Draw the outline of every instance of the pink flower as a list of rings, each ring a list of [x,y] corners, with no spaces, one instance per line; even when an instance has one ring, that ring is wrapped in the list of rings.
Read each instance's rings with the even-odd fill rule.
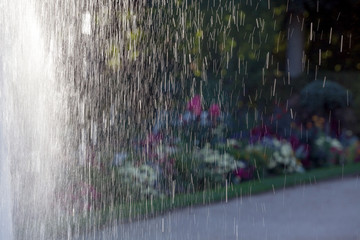
[[[219,117],[220,115],[220,108],[218,104],[211,104],[209,110],[210,117],[211,119],[215,119]]]
[[[194,114],[197,117],[201,115],[202,110],[201,103],[201,99],[200,95],[195,95],[187,104],[187,110]]]

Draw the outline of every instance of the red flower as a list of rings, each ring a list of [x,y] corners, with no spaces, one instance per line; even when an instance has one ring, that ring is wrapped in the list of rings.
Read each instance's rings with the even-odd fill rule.
[[[201,115],[202,110],[201,103],[201,99],[200,95],[195,95],[187,104],[187,110],[194,114],[197,117]]]
[[[215,119],[219,117],[220,115],[220,108],[218,104],[212,104],[209,109],[210,118],[213,119]]]

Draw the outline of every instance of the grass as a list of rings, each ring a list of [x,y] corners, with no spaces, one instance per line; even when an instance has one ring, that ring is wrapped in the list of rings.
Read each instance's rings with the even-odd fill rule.
[[[303,173],[298,173],[271,177],[244,182],[239,184],[220,187],[216,189],[202,191],[185,194],[178,194],[172,197],[166,197],[149,199],[139,202],[125,204],[104,210],[98,213],[94,213],[92,218],[84,218],[81,222],[77,222],[78,226],[83,226],[87,229],[95,228],[100,228],[107,225],[120,222],[130,222],[136,220],[147,219],[177,209],[192,206],[198,206],[230,200],[234,198],[243,197],[286,188],[299,185],[315,183],[322,181],[340,178],[348,176],[356,176],[360,175],[360,163],[351,163],[341,166],[334,166],[316,169]]]

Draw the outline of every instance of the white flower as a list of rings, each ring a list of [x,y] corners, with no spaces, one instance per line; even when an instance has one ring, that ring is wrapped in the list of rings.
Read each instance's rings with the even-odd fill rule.
[[[211,155],[207,155],[204,159],[205,162],[210,163],[215,163],[217,160],[219,156],[216,155],[218,154],[215,154]]]
[[[274,160],[278,162],[280,162],[279,159],[281,158],[279,152],[277,151],[276,150],[273,154]]]
[[[334,138],[335,139],[332,139],[331,143],[331,147],[335,148],[339,150],[342,150],[343,148],[342,144],[338,140]]]
[[[322,136],[318,138],[317,139],[315,142],[316,145],[319,146],[323,146],[326,140],[326,138]]]
[[[329,137],[330,136],[320,136],[315,142],[315,144],[319,147],[324,147],[324,145],[327,145],[333,148],[335,148],[342,151],[343,147],[341,143],[338,139]]]
[[[268,168],[271,169],[276,167],[277,165],[276,161],[272,158],[271,157],[268,164]]]
[[[293,152],[292,148],[290,144],[283,144],[281,147],[280,151],[283,156],[291,156]]]
[[[237,140],[233,139],[227,139],[227,146],[234,146],[238,145],[238,144]]]
[[[145,164],[141,166],[140,165],[139,172],[142,180],[145,181],[150,184],[154,184],[157,178],[157,175],[155,171],[151,166]]]
[[[124,161],[128,158],[128,154],[125,152],[121,152],[116,154],[115,155],[113,161],[113,165],[118,166],[119,166],[123,165]]]
[[[219,161],[218,164],[219,167],[224,167],[224,168],[229,166],[230,164],[226,161]]]
[[[209,156],[216,155],[218,155],[219,154],[217,150],[215,150],[211,149],[210,143],[206,143],[204,147],[201,149],[195,152],[195,156],[200,159],[203,159]]]
[[[286,165],[291,165],[293,162],[293,158],[289,157],[284,157],[283,160],[283,164]]]
[[[273,142],[274,146],[278,148],[281,147],[281,142],[276,139],[273,139]]]
[[[236,169],[237,168],[245,168],[246,166],[244,162],[240,161],[234,161]]]

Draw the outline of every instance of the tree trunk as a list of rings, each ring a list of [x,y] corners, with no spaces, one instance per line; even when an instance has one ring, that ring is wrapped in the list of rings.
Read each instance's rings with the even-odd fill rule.
[[[304,33],[302,27],[302,14],[292,13],[290,17],[288,28],[288,33],[287,56],[287,70],[291,78],[295,78],[301,75],[303,71],[303,65],[304,59],[303,61],[304,51]]]

